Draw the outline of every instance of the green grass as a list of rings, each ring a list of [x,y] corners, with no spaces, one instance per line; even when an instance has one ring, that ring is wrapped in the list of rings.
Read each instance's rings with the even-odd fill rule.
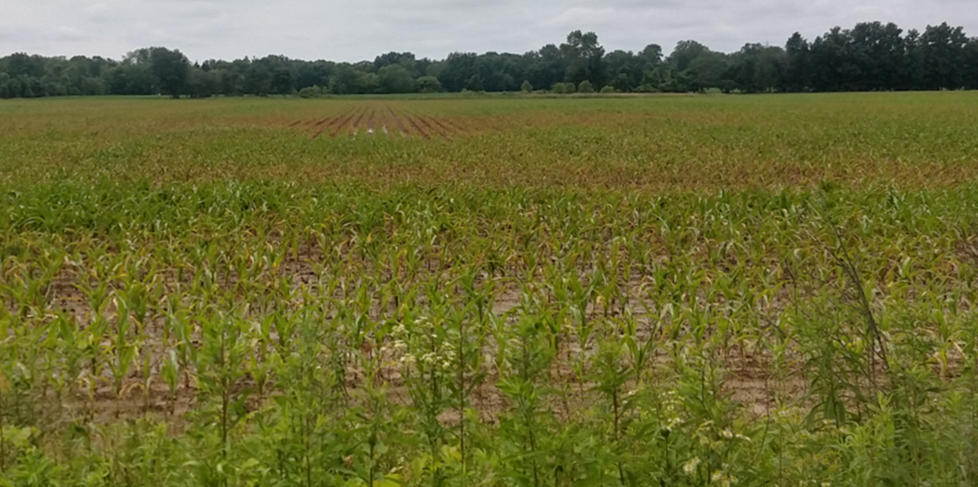
[[[487,485],[948,485],[978,484],[978,328],[973,304],[978,300],[978,96],[966,93],[860,95],[441,99],[91,99],[0,102],[0,485]],[[315,121],[365,107],[455,125],[445,136],[315,135]]]

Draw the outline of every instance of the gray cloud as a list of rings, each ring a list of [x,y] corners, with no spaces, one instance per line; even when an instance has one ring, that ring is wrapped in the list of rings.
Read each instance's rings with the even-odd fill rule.
[[[724,0],[608,0],[601,2],[578,0],[497,1],[443,0],[358,0],[351,2],[296,0],[265,1],[255,0],[5,0],[0,21],[0,55],[21,51],[51,55],[99,55],[117,58],[131,50],[156,44],[182,49],[191,59],[234,58],[280,54],[303,59],[363,60],[388,51],[411,51],[421,56],[441,58],[453,51],[476,51],[523,52],[562,41],[569,31],[577,29],[596,31],[606,49],[638,50],[650,43],[660,43],[667,51],[679,40],[695,39],[717,50],[733,51],[749,41],[781,45],[795,30],[812,39],[834,26],[850,27],[860,21],[893,21],[907,30],[945,21],[964,27],[972,35],[978,35],[978,10],[971,0],[867,0],[743,0],[737,3]]]

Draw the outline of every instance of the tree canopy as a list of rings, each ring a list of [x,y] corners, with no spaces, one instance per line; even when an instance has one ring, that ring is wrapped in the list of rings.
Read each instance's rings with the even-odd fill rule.
[[[691,92],[711,90],[750,93],[777,92],[978,89],[978,38],[968,37],[962,28],[945,23],[907,32],[893,23],[866,22],[849,29],[834,27],[812,41],[795,32],[782,46],[749,43],[733,53],[718,52],[694,40],[679,41],[667,57],[659,44],[650,43],[639,51],[614,50],[607,53],[594,32],[572,31],[560,45],[552,44],[521,54],[492,52],[478,53],[453,52],[443,60],[419,59],[411,52],[389,52],[359,63],[293,60],[280,55],[232,60],[208,60],[192,64],[182,52],[158,46],[136,50],[117,60],[95,57],[45,57],[19,52],[0,58],[0,94],[1,98],[119,94],[206,97],[216,95],[290,95],[311,87],[305,94],[346,94],[482,91],[488,92],[549,90],[561,93],[590,92]]]
[[[152,71],[158,84],[159,91],[164,94],[168,94],[177,99],[185,91],[190,70],[190,62],[179,50],[171,50],[159,47],[150,49],[149,59]]]

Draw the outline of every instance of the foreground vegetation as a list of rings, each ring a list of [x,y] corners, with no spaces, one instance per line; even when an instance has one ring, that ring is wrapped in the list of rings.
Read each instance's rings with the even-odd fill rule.
[[[971,485],[978,482],[978,330],[972,304],[978,299],[978,197],[974,95],[958,94],[740,98],[712,97],[596,100],[336,101],[297,103],[227,100],[185,104],[146,100],[4,103],[0,130],[0,485]],[[363,125],[318,136],[294,122],[342,114],[371,103],[458,129],[444,138],[362,132]]]

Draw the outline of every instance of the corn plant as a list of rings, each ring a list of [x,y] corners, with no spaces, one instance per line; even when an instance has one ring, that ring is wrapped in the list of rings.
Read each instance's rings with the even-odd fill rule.
[[[974,98],[966,93],[772,97],[631,97],[627,99],[414,100],[333,98],[296,104],[229,98],[185,105],[135,99],[4,104],[0,125],[0,485],[408,486],[737,485],[971,485],[978,482],[978,394],[975,305],[978,300],[978,164],[974,164]],[[431,138],[346,137],[334,128],[370,122],[370,114],[399,115],[407,131],[425,129]],[[304,128],[322,121],[320,136],[306,138]]]

